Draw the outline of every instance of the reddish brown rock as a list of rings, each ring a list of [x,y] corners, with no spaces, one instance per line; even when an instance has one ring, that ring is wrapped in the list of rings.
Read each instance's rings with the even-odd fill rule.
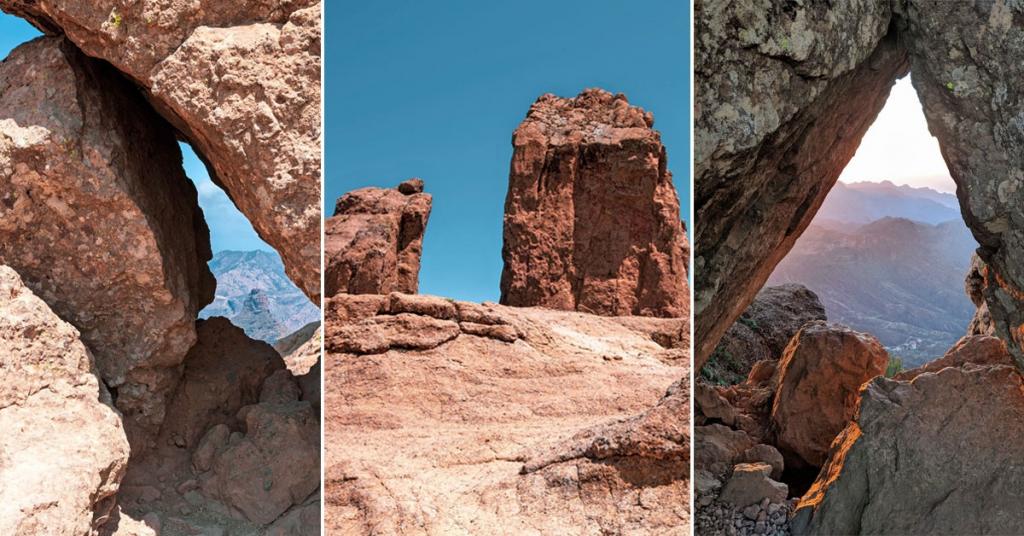
[[[108,520],[128,461],[129,449],[120,417],[110,406],[109,394],[95,376],[92,355],[80,340],[78,331],[62,320],[24,285],[17,274],[8,267],[0,265],[0,431],[0,534],[76,536],[93,533]]]
[[[392,292],[417,293],[423,237],[431,210],[431,195],[422,192],[422,181],[411,179],[396,189],[365,188],[348,193],[338,199],[334,215],[325,222],[325,294],[330,297],[340,293],[359,294],[386,294]]]
[[[376,310],[371,320],[407,316],[455,324],[459,336],[428,349],[392,348],[373,355],[342,353],[330,345],[325,361],[326,481],[325,496],[327,533],[440,534],[469,532],[484,534],[534,533],[689,534],[689,395],[683,381],[666,390],[690,371],[657,358],[665,350],[654,334],[687,329],[686,320],[637,317],[604,317],[574,312],[454,302],[457,319],[439,319],[427,314],[451,317],[450,301],[421,296],[417,298],[439,306],[418,308],[423,313],[385,311],[394,302],[408,312],[406,300],[363,299],[362,310]],[[349,323],[367,322],[357,315],[345,321],[327,315],[325,332],[328,342]],[[325,312],[349,315],[361,307],[329,303]],[[515,340],[489,332],[488,327],[516,334]],[[343,301],[357,296],[337,295],[330,301]],[[379,325],[386,338],[394,326]]]
[[[1004,342],[996,337],[987,335],[977,335],[962,338],[943,356],[920,367],[901,372],[895,375],[892,379],[908,381],[924,373],[936,372],[948,367],[962,367],[969,363],[979,365],[1014,365],[1012,357],[1008,351]]]
[[[775,431],[777,447],[786,455],[795,455],[799,461],[817,467],[824,463],[831,443],[852,419],[857,408],[861,386],[870,379],[884,374],[888,361],[888,355],[880,343],[872,336],[854,331],[838,324],[817,321],[805,325],[790,342],[778,366],[778,384],[771,411],[771,421]]]
[[[825,310],[817,295],[802,285],[796,283],[763,288],[744,312],[727,331],[715,349],[710,359],[701,370],[702,377],[710,381],[721,384],[737,384],[746,377],[755,363],[765,360],[779,360],[790,340],[805,323],[817,320],[826,320]]]
[[[792,522],[793,534],[1024,534],[1024,520],[1017,512],[1024,493],[1017,484],[1024,479],[1024,469],[1019,463],[1020,436],[1024,433],[1024,381],[1013,367],[967,365],[920,375],[910,382],[876,378],[865,386],[855,422],[850,423],[833,444],[828,459],[808,493],[802,497]]]
[[[16,49],[0,66],[0,163],[0,260],[18,270],[27,285],[62,317],[77,327],[95,356],[101,379],[115,391],[115,403],[124,415],[133,450],[145,449],[164,418],[164,407],[180,373],[177,368],[196,339],[194,323],[198,311],[213,299],[214,281],[205,263],[211,256],[208,231],[197,203],[196,189],[184,174],[173,129],[152,111],[135,88],[104,63],[88,59],[61,38],[40,38]]]
[[[667,157],[650,113],[629,104],[624,96],[592,88],[569,100],[545,94],[538,99],[513,135],[513,155],[505,207],[501,303],[516,306],[536,306],[606,315],[632,315],[674,317],[688,316],[689,304],[684,248],[687,240],[680,219],[679,203],[667,165]]]
[[[180,130],[207,163],[215,182],[223,187],[260,236],[280,253],[288,274],[313,301],[318,303],[320,274],[321,94],[321,4],[314,0],[220,2],[222,1],[117,3],[94,0],[70,3],[59,0],[2,0],[0,9],[24,17],[46,33],[62,33],[89,56],[104,59],[143,88],[156,109]]]

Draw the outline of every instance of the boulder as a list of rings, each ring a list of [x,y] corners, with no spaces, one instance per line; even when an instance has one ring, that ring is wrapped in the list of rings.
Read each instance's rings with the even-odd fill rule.
[[[128,463],[129,447],[119,414],[111,407],[109,393],[95,375],[93,356],[79,338],[79,331],[61,319],[23,284],[19,276],[9,267],[0,265],[0,431],[0,534],[32,534],[75,536],[95,533],[109,518],[115,506],[117,492]]]
[[[315,0],[221,2],[209,0],[193,2],[119,3],[91,0],[71,4],[58,0],[1,0],[0,9],[24,17],[46,33],[62,33],[89,56],[104,60],[140,86],[158,111],[183,134],[207,164],[215,183],[223,187],[236,206],[252,223],[258,234],[279,252],[289,275],[315,304],[320,293],[321,155],[321,4]]]
[[[163,421],[166,402],[178,378],[177,368],[196,339],[194,321],[199,310],[213,299],[214,280],[205,263],[211,258],[208,231],[197,203],[197,192],[182,170],[180,151],[172,128],[150,108],[138,91],[105,63],[87,58],[64,39],[45,36],[18,47],[0,66],[0,186],[0,261],[14,267],[38,296],[81,332],[83,342],[93,351],[101,379],[111,388],[135,452],[146,449]]]
[[[1024,519],[1019,514],[1018,506],[1024,498],[1024,473],[1017,450],[1024,427],[1024,381],[1011,366],[950,367],[931,374],[923,374],[908,382],[877,378],[865,386],[856,420],[849,424],[833,444],[827,462],[808,492],[799,502],[792,524],[793,534],[1015,534],[1024,532]]]
[[[816,294],[800,284],[786,284],[763,288],[743,313],[725,333],[706,364],[701,370],[702,376],[718,383],[731,384],[739,383],[746,377],[755,363],[765,360],[779,360],[790,340],[805,323],[818,320],[823,321],[827,319],[824,307]]]
[[[917,368],[903,371],[892,377],[897,380],[910,380],[924,373],[936,372],[948,367],[962,367],[969,363],[979,365],[1013,365],[1013,361],[1003,341],[993,336],[977,335],[962,338],[942,357]]]
[[[967,330],[967,336],[982,335],[994,335],[995,327],[984,296],[986,284],[987,267],[977,254],[973,254],[967,275],[965,277],[965,291],[976,308],[976,312],[969,324]]]
[[[783,454],[794,457],[786,463],[805,464],[818,468],[824,463],[831,443],[852,419],[856,411],[862,385],[869,380],[884,373],[888,363],[888,353],[874,337],[837,324],[818,321],[806,324],[791,341],[780,362],[777,374],[779,378],[771,410],[771,420],[776,436],[775,444]]]
[[[739,508],[761,503],[765,498],[771,503],[780,503],[786,500],[788,492],[788,485],[772,480],[769,475],[772,471],[772,466],[766,463],[740,463],[733,468],[732,474],[722,489],[720,500],[730,503]]]
[[[679,202],[667,166],[667,157],[658,132],[653,129],[653,115],[629,104],[625,96],[590,88],[574,98],[561,98],[548,94],[539,97],[513,135],[513,154],[505,207],[501,304],[517,306],[535,306],[605,315],[628,315],[684,317],[689,313],[684,231],[680,218]]]
[[[166,419],[160,434],[163,442],[190,449],[195,448],[206,431],[217,424],[226,424],[232,429],[238,429],[242,424],[235,418],[241,408],[259,401],[262,385],[277,371],[286,371],[282,360],[275,350],[267,343],[249,338],[243,331],[221,316],[197,322],[198,341],[185,358],[183,375],[169,405]]]
[[[423,238],[431,210],[432,196],[422,192],[422,181],[417,188],[402,188],[406,193],[398,189],[364,188],[346,194],[337,200],[334,216],[325,221],[325,294],[330,297],[341,293],[358,294],[386,294],[395,291],[414,295],[417,291]]]

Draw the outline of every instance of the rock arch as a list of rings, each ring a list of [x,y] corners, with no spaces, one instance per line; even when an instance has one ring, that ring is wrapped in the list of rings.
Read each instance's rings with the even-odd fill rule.
[[[709,2],[696,2],[695,219],[695,293],[696,367],[702,367],[725,330],[741,314],[815,214],[884,103],[894,80],[913,70],[915,88],[921,100],[931,133],[936,136],[955,183],[963,217],[980,245],[978,253],[986,265],[984,295],[999,336],[1007,341],[1019,367],[1024,368],[1024,189],[1024,115],[1020,94],[1012,85],[1024,75],[1024,11],[1000,1],[968,3],[927,0],[863,1],[833,5],[815,1],[800,7],[764,2],[746,2],[725,7]]]

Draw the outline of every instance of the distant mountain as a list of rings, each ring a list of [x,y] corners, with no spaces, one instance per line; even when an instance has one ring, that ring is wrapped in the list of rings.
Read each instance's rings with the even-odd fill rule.
[[[863,182],[846,184],[838,181],[826,198],[815,219],[817,223],[827,225],[831,222],[850,224],[866,224],[887,217],[903,218],[924,223],[935,224],[960,219],[959,205],[955,195],[927,188],[917,188],[903,185],[899,186],[889,181],[881,182]]]
[[[285,274],[283,263],[275,252],[257,251],[219,251],[208,264],[217,281],[217,289],[214,301],[200,312],[199,317],[224,316],[240,327],[251,337],[273,343],[309,323],[318,321],[320,316],[319,310],[291,281]]]
[[[956,219],[935,225],[888,217],[863,225],[850,225],[839,229],[833,220],[821,225],[815,220],[770,277],[767,284],[801,283],[819,295],[829,318],[874,335],[885,345],[891,354],[902,358],[906,367],[912,367],[939,357],[964,333],[975,309],[963,290],[963,280],[969,266],[971,254],[978,245],[958,215]]]

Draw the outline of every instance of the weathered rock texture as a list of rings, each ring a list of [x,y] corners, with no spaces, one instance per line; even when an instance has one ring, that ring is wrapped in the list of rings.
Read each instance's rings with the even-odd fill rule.
[[[964,219],[981,247],[977,253],[988,268],[983,293],[997,335],[1006,340],[1019,366],[1024,367],[1024,223],[1024,158],[1018,83],[1024,73],[1024,66],[1017,60],[1024,51],[1024,19],[1020,5],[999,1],[978,3],[907,0],[895,2],[811,2],[799,7],[698,2],[694,8],[697,27],[696,210],[696,288],[697,365],[701,367],[726,328],[739,314],[812,217],[884,101],[892,80],[906,70],[908,60],[932,135],[936,136],[957,190]]]
[[[676,334],[688,328],[685,319],[594,316],[582,313],[459,302],[428,296],[339,295],[326,303],[326,478],[327,532],[342,534],[510,534],[534,532],[565,534],[622,533],[689,534],[689,411],[686,375],[684,348],[669,347],[682,340]],[[367,346],[354,345],[355,340],[375,341]]]
[[[790,340],[806,322],[827,320],[825,310],[817,295],[802,285],[796,283],[763,288],[740,317],[726,332],[716,347],[711,357],[701,371],[702,377],[719,384],[736,384],[746,378],[755,362],[765,360],[779,360]]]
[[[983,367],[968,365],[920,375],[908,383],[878,378],[865,386],[856,421],[850,424],[834,442],[829,458],[811,489],[800,502],[792,526],[794,534],[1014,534],[1024,532],[1024,521],[1017,508],[1024,496],[1020,483],[1024,478],[1018,459],[1019,437],[1024,431],[1024,382],[1014,368],[1005,366]]]
[[[1013,361],[1003,341],[993,336],[979,335],[964,337],[943,356],[920,367],[900,372],[892,379],[908,381],[924,373],[936,372],[948,367],[961,367],[969,363],[980,365],[1002,365],[1013,366]]]
[[[569,100],[545,94],[536,101],[512,138],[514,150],[505,207],[501,303],[516,306],[536,306],[606,315],[633,315],[674,317],[689,316],[684,232],[680,219],[679,204],[667,164],[667,157],[658,132],[653,129],[653,115],[629,104],[624,96],[592,88]]]
[[[907,71],[906,53],[898,47],[895,36],[887,36],[891,15],[888,2],[861,0],[832,5],[816,1],[797,6],[758,1],[730,3],[699,1],[695,3],[695,222],[695,332],[696,366],[702,368],[724,332],[741,314],[810,221],[884,103],[894,79]]]
[[[127,465],[129,446],[119,416],[110,405],[109,394],[95,376],[92,354],[80,340],[78,331],[63,321],[26,287],[12,269],[0,264],[0,431],[0,533],[14,535],[45,534],[75,536],[92,533],[105,522],[115,504],[115,496]]]
[[[884,374],[890,357],[875,337],[835,324],[818,321],[805,325],[791,341],[778,365],[779,383],[773,400],[771,419],[775,436],[775,445],[785,454],[795,455],[801,461],[813,467],[819,467],[823,464],[831,442],[853,417],[856,410],[861,386],[870,379]]]
[[[26,18],[46,33],[62,33],[88,55],[105,60],[139,84],[162,115],[179,129],[205,160],[216,183],[221,185],[263,239],[279,251],[289,275],[314,302],[319,302],[321,141],[320,98],[321,4],[314,0],[274,1],[120,2],[115,5],[105,1],[66,2],[62,0],[2,0],[0,9]]]
[[[132,462],[119,495],[123,518],[150,520],[169,534],[200,534],[218,530],[236,534],[275,534],[272,527],[297,531],[280,533],[300,535],[316,534],[318,525],[308,525],[310,501],[319,496],[319,421],[311,403],[301,400],[301,387],[275,350],[264,342],[253,340],[226,319],[215,317],[198,323],[199,340],[184,362],[184,373],[171,401],[156,447]]]
[[[432,196],[423,192],[423,182],[417,178],[401,183],[397,189],[363,188],[346,194],[337,200],[334,216],[325,221],[325,296],[333,296],[338,293],[361,294],[386,294],[392,292],[417,293],[423,238],[431,210]]]
[[[82,333],[82,339],[94,353],[102,380],[114,390],[115,403],[123,414],[133,448],[144,448],[163,420],[165,403],[179,375],[178,366],[195,340],[194,320],[199,310],[213,298],[214,281],[205,263],[211,256],[208,231],[197,203],[197,192],[182,170],[180,152],[171,129],[122,76],[101,62],[88,59],[60,37],[39,38],[16,49],[0,67],[0,260],[18,271],[32,290]]]

